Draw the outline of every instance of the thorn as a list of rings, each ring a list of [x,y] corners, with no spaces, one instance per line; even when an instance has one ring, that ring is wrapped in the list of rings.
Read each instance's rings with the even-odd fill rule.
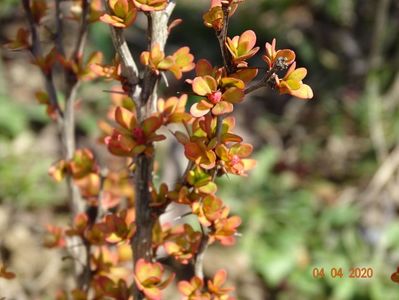
[[[128,93],[121,91],[104,90],[102,90],[102,92],[114,94],[117,94],[128,95]]]
[[[231,179],[228,173],[226,172],[225,174],[228,180],[231,182]]]
[[[179,220],[183,218],[192,214],[192,212],[188,212],[184,214],[173,219],[175,221]]]
[[[164,72],[161,72],[162,79],[164,80],[166,87],[170,87],[169,86],[168,80]]]

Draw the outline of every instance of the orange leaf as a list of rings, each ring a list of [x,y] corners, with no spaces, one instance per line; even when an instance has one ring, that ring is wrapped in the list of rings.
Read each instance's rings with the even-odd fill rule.
[[[313,98],[313,92],[310,86],[306,85],[307,84],[302,84],[300,88],[297,90],[293,90],[289,93],[295,97],[302,99],[306,99],[305,100]]]
[[[147,136],[153,133],[162,126],[162,122],[159,117],[153,116],[144,120],[142,124],[142,127],[145,134]]]
[[[215,194],[217,191],[217,185],[213,182],[209,182],[209,183],[205,185],[198,188],[199,192],[206,194]]]
[[[211,109],[209,108],[213,106],[207,103],[207,102],[202,100],[198,103],[193,104],[190,109],[190,111],[191,115],[198,118],[203,116],[207,114],[210,110]]]
[[[118,106],[115,111],[115,121],[124,128],[130,130],[136,126],[136,116],[130,111],[122,107],[120,107]]]
[[[239,79],[245,83],[243,84],[247,84],[250,82],[256,77],[258,73],[258,69],[252,68],[250,68],[246,69],[240,70],[235,73],[229,76]]]
[[[228,89],[223,93],[222,98],[222,99],[228,102],[235,104],[239,103],[243,100],[245,95],[243,90],[239,88],[233,87]]]
[[[241,160],[244,165],[244,171],[247,171],[253,169],[256,165],[256,160],[252,159],[243,159]]]
[[[137,8],[141,9],[142,11],[146,11],[148,12],[153,11],[157,11],[165,9],[167,5],[167,0],[133,0],[133,2]]]
[[[247,53],[255,46],[256,42],[256,36],[255,32],[251,30],[247,30],[240,36],[237,49],[239,54],[242,55],[246,54]]]
[[[231,154],[236,155],[237,155],[242,158],[247,157],[251,154],[253,150],[253,146],[249,144],[243,143],[241,144],[235,144],[231,149]]]
[[[204,76],[196,77],[193,81],[192,85],[193,91],[197,94],[201,96],[205,96],[217,90],[217,84],[216,80],[212,77],[208,75]]]
[[[175,65],[175,61],[174,60],[170,55],[162,60],[157,64],[157,69],[160,70],[168,70],[173,66]]]
[[[218,103],[212,108],[212,113],[215,115],[221,115],[229,113],[233,111],[233,104],[230,103],[226,101],[222,101]]]
[[[211,75],[213,71],[213,68],[209,61],[205,59],[199,59],[197,63],[195,69],[197,77],[198,76],[200,76]]]

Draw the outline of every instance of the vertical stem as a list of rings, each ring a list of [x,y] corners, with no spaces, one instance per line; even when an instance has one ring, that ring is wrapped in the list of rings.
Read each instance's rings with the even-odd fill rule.
[[[64,116],[64,121],[62,131],[62,136],[64,147],[64,156],[66,160],[72,159],[76,148],[75,141],[76,143],[75,130],[75,112],[74,107],[78,89],[80,85],[78,81],[72,81],[67,79],[68,85],[66,91],[66,98]],[[81,197],[80,193],[78,189],[74,184],[72,178],[68,177],[67,179],[69,195],[70,199],[70,208],[73,216],[85,211],[85,202]]]
[[[151,195],[150,188],[153,178],[152,174],[154,158],[141,154],[136,158],[135,185],[135,193],[136,225],[137,230],[131,241],[131,245],[133,252],[133,260],[134,266],[139,259],[144,259],[147,261],[152,261],[152,229],[155,222],[155,218],[152,214],[150,205],[151,201]],[[164,11],[152,12],[147,15],[148,20],[149,40],[149,47],[153,47],[157,43],[160,47],[161,51],[164,51],[165,46],[168,36],[168,31],[167,29],[168,21],[174,9],[175,5],[174,1],[170,1],[167,7]],[[140,123],[147,118],[155,111],[157,98],[157,87],[160,76],[146,68],[141,88],[139,113],[138,118]],[[134,300],[140,300],[145,298],[135,285],[133,291]]]
[[[41,70],[45,83],[46,90],[52,104],[56,109],[58,114],[57,119],[57,123],[63,150],[63,156],[65,160],[69,160],[73,157],[75,150],[75,116],[74,105],[79,85],[79,81],[75,73],[70,70],[65,70],[66,87],[64,91],[66,100],[64,112],[60,107],[58,100],[57,91],[53,78],[53,69],[45,70],[41,68]],[[78,238],[71,238],[70,252],[75,259],[74,268],[75,275],[78,287],[86,289],[89,287],[90,276],[90,265],[88,261],[90,257],[90,250],[87,246],[82,246],[82,241]],[[21,0],[27,17],[32,38],[32,43],[30,50],[35,59],[43,59],[43,53],[39,35],[32,11],[30,0]],[[72,59],[78,64],[82,62],[80,60],[84,47],[88,26],[89,0],[81,0],[82,4],[82,13],[81,26]],[[71,176],[67,176],[67,184],[70,209],[73,217],[77,214],[85,211],[85,203],[81,197],[79,190],[74,184]],[[56,35],[54,43],[58,53],[64,56],[65,52],[63,42],[63,24],[61,6],[61,1],[55,0],[55,15]],[[82,264],[85,260],[86,265]]]
[[[31,53],[35,60],[43,57],[43,53],[40,40],[39,35],[30,6],[30,0],[22,0],[23,7],[26,15],[29,26],[30,32],[31,34],[32,44],[30,48]],[[42,74],[45,81],[46,86],[46,90],[49,96],[51,104],[55,107],[58,115],[57,121],[60,128],[62,124],[63,113],[58,102],[57,93],[54,85],[51,68],[47,73],[42,68],[41,70]]]
[[[237,70],[233,63],[231,55],[226,45],[227,33],[228,35],[229,15],[230,9],[229,5],[222,4],[223,16],[223,27],[220,31],[216,32],[216,34],[219,44],[223,61],[224,67],[226,71],[227,75],[234,73]],[[201,225],[202,235],[200,245],[195,257],[194,264],[194,270],[196,276],[202,279],[204,278],[203,264],[205,253],[208,247],[209,243],[209,238],[208,234]],[[218,116],[216,126],[215,132],[215,136],[219,143],[220,139],[221,133],[224,116]],[[212,181],[216,180],[218,169],[216,166],[212,174]]]
[[[64,34],[63,27],[61,4],[61,1],[55,1],[55,14],[56,30],[57,28],[55,35],[55,45],[57,52],[63,56],[65,56],[65,53],[63,43],[63,32]]]
[[[76,60],[77,61],[82,58],[84,50],[85,45],[87,40],[88,28],[89,24],[90,4],[91,0],[81,0],[82,9],[82,13],[81,26],[80,25],[78,36],[73,54],[72,55],[72,59]]]
[[[125,78],[128,83],[130,87],[128,94],[130,98],[134,101],[137,108],[137,117],[140,118],[140,105],[139,101],[141,89],[139,85],[139,71],[137,65],[129,48],[126,40],[123,33],[123,29],[114,27],[115,26],[110,25],[111,36],[115,50],[121,59],[121,75]],[[107,12],[110,14],[112,13],[109,5],[108,0],[103,0],[103,4]]]
[[[66,86],[64,91],[65,97],[64,123],[62,133],[64,148],[64,157],[68,160],[72,159],[76,148],[76,136],[75,132],[76,128],[75,119],[75,102],[77,97],[77,93],[80,85],[80,81],[76,74],[71,70],[65,69],[64,75],[65,75]],[[86,291],[89,289],[91,277],[90,258],[90,246],[85,239],[75,238],[71,242],[71,249],[76,259],[85,263],[75,262],[74,268],[77,287]],[[82,63],[84,47],[86,40],[89,22],[89,4],[90,0],[81,0],[82,11],[79,30],[72,54],[70,59],[78,65]],[[70,203],[70,209],[73,217],[80,213],[85,212],[90,208],[82,198],[78,187],[73,183],[73,179],[69,176],[67,180]],[[58,6],[58,11],[56,11],[57,37],[56,43],[61,51],[65,51],[62,43],[63,23],[61,17],[61,13]]]
[[[75,119],[75,103],[80,83],[79,79],[75,73],[71,70],[65,69],[64,75],[65,75],[66,86],[64,91],[65,97],[64,124],[62,132],[64,147],[64,157],[68,160],[72,159],[76,148],[76,136],[75,132],[76,128]],[[75,262],[74,268],[77,287],[88,292],[90,285],[91,276],[90,259],[91,246],[85,239],[75,238],[71,240],[71,248],[75,258],[83,263]],[[74,61],[78,65],[82,63],[83,53],[87,35],[89,20],[88,22],[89,12],[89,0],[81,0],[82,12],[78,34],[70,60]],[[67,180],[70,202],[70,209],[73,217],[80,213],[85,212],[90,209],[82,197],[78,188],[74,183],[70,175]],[[56,16],[58,29],[58,34],[63,33],[63,23],[58,12]],[[58,47],[63,52],[62,35],[58,37]]]
[[[231,58],[231,54],[228,49],[226,45],[227,33],[228,35],[229,16],[230,10],[229,5],[224,5],[223,3],[222,7],[223,13],[223,26],[221,30],[221,31],[216,32],[216,35],[218,39],[219,45],[221,52],[224,66],[228,74],[234,73],[235,69],[235,67],[232,62]]]
[[[139,259],[143,258],[148,261],[152,261],[152,228],[154,221],[151,215],[151,210],[149,206],[151,199],[151,194],[149,188],[149,184],[152,180],[153,160],[145,155],[139,155],[136,159],[135,186],[136,208],[136,222],[141,226],[137,226],[137,230],[132,240],[133,251],[134,255],[134,265]]]
[[[206,251],[208,247],[209,243],[209,238],[208,234],[204,231],[203,225],[199,225],[201,226],[202,235],[201,240],[199,247],[199,248],[195,257],[194,268],[195,276],[196,276],[202,279],[204,278],[203,263]]]

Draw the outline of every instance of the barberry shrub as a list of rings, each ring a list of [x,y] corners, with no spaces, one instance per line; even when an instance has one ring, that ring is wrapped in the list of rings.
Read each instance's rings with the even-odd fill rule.
[[[209,10],[203,14],[203,24],[214,31],[220,48],[223,66],[215,66],[205,59],[195,59],[189,47],[183,46],[173,53],[165,53],[165,46],[169,35],[182,20],[169,21],[176,4],[173,0],[75,0],[64,7],[61,1],[21,0],[26,15],[27,27],[19,29],[15,38],[5,46],[12,50],[25,50],[31,53],[33,62],[40,70],[45,83],[44,89],[36,92],[37,101],[46,107],[47,114],[58,126],[64,157],[50,167],[49,173],[57,181],[67,181],[72,219],[69,229],[49,225],[44,243],[47,247],[67,248],[74,261],[76,286],[73,290],[60,292],[56,299],[162,299],[162,290],[175,281],[183,299],[233,299],[230,295],[234,288],[224,286],[228,275],[223,269],[209,278],[204,278],[203,267],[204,253],[209,245],[216,243],[226,246],[234,245],[241,217],[230,215],[230,210],[217,195],[216,178],[229,174],[244,176],[255,166],[255,161],[249,158],[254,148],[234,132],[235,123],[234,110],[253,91],[265,87],[303,99],[313,98],[312,89],[302,81],[307,73],[306,68],[296,68],[295,52],[288,49],[277,50],[275,39],[261,50],[256,44],[257,37],[254,31],[248,29],[238,36],[228,37],[228,23],[245,0],[211,0]],[[106,173],[91,150],[86,148],[75,149],[75,105],[80,85],[97,78],[103,78],[118,83],[111,92],[112,100],[106,120],[98,120],[102,135],[99,140],[112,155],[121,157],[125,167],[121,170],[113,170]],[[162,182],[158,187],[153,182],[156,145],[167,138],[159,130],[164,127],[169,129],[184,149],[187,167],[173,187]],[[89,26],[95,22],[103,22],[109,25],[116,54],[112,64],[104,64],[102,52],[86,53],[85,43]],[[128,46],[124,34],[132,27],[140,14],[147,18],[148,49],[139,54]],[[195,215],[199,225],[182,224],[174,226],[170,223],[160,222],[160,217],[173,202],[185,206],[189,212],[185,215]],[[192,91],[176,91],[177,96],[164,99],[158,96],[158,84],[168,80],[165,74],[170,73],[175,80],[180,80],[188,71],[195,76],[185,81]],[[176,279],[172,268],[165,268],[161,251],[180,264],[191,266],[194,277]],[[65,18],[79,22],[79,27],[72,50],[65,46],[64,33]],[[49,48],[40,35],[42,26],[50,30],[46,23],[48,19],[54,20],[53,46]],[[249,60],[260,53],[265,65],[250,67]],[[61,68],[65,84],[57,87],[54,78]],[[187,107],[188,94],[195,94],[196,103]]]

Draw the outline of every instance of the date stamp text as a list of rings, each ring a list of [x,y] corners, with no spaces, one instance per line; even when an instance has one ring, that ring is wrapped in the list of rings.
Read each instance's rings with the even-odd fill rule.
[[[350,268],[347,270],[341,267],[335,267],[328,269],[321,267],[316,267],[312,269],[312,274],[313,278],[319,279],[324,278],[328,276],[332,278],[340,278],[363,279],[369,279],[373,278],[374,274],[374,272],[373,268],[369,267],[356,267]]]

